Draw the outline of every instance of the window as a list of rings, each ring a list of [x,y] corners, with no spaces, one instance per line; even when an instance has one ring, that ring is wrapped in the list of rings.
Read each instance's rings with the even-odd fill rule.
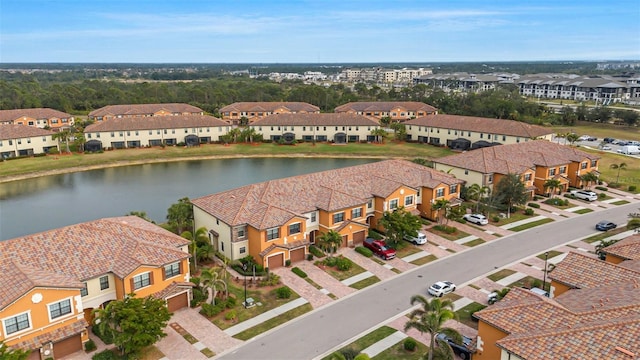
[[[334,225],[336,223],[343,222],[344,220],[344,212],[339,212],[341,213],[337,213],[333,214],[333,221]]]
[[[589,163],[585,162],[582,162],[581,165],[581,169],[585,169],[587,168],[587,164]]]
[[[84,284],[84,288],[83,289],[82,287],[80,292],[82,297],[87,296],[88,294],[88,289],[86,281]]]
[[[592,160],[591,163],[591,167],[596,167],[597,165],[597,160]]]
[[[372,208],[373,204],[373,200],[369,200],[367,203],[367,208],[370,208],[368,209]]]
[[[173,277],[178,275],[181,273],[180,268],[180,264],[181,263],[177,262],[165,266],[164,269],[165,275],[165,279]]]
[[[439,188],[437,189],[436,190],[436,197],[440,197],[444,196],[445,189],[443,188]]]
[[[246,252],[246,247],[240,247],[239,252],[241,254],[247,253]]]
[[[412,196],[406,196],[404,200],[404,205],[407,206],[412,205],[414,201],[413,202],[414,197]]]
[[[457,192],[457,184],[455,185],[451,185],[449,189],[449,194],[452,194]]]
[[[351,214],[352,219],[359,218],[362,216],[362,208],[354,208],[356,209],[352,209],[352,214]]]
[[[299,223],[289,224],[289,235],[301,233],[301,224]]]
[[[556,169],[549,169],[549,176],[554,176],[556,172]]]
[[[524,175],[524,181],[530,181],[531,179],[531,175],[532,174],[528,173]]]
[[[317,221],[317,217],[316,212],[312,212],[311,215],[310,220],[311,222],[315,222]]]
[[[563,166],[559,168],[559,173],[562,174],[566,174],[566,166]]]
[[[504,134],[502,137],[502,141],[506,141],[506,137]]]
[[[72,312],[70,299],[68,299],[52,304],[48,306],[49,310],[50,318],[53,319],[60,317],[64,315],[69,314]]]
[[[466,168],[464,174],[467,175],[469,174],[468,168],[467,170]]]
[[[274,227],[276,228],[267,229],[267,240],[273,240],[279,238],[279,229],[278,227]]]
[[[488,182],[490,185],[493,181],[493,176],[492,174],[488,176]]]
[[[6,319],[4,321],[6,335],[12,334],[16,332],[30,328],[29,317],[29,313],[24,313],[14,317]]]
[[[244,228],[241,228],[237,230],[237,234],[238,238],[242,238],[245,237],[245,232]]]
[[[145,274],[138,275],[133,277],[133,288],[134,290],[142,288],[151,285],[151,278],[150,273],[143,273]]]
[[[109,280],[108,276],[101,276],[99,282],[100,280],[100,286],[101,290],[104,290],[109,288]]]
[[[389,208],[390,210],[394,210],[398,208],[398,199],[391,199],[389,203]]]

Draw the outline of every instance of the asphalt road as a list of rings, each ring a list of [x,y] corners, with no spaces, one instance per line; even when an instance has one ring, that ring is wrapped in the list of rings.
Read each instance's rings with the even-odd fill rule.
[[[458,287],[476,278],[527,257],[538,254],[555,247],[595,233],[594,225],[599,221],[604,219],[612,221],[623,227],[627,222],[627,214],[638,211],[638,203],[631,203],[606,210],[594,212],[533,228],[524,232],[507,236],[438,260],[359,291],[350,296],[329,304],[248,341],[238,348],[221,355],[220,359],[312,359],[320,356],[362,333],[379,325],[411,308],[409,300],[412,295],[419,294],[425,295],[429,285],[438,280],[448,280],[458,284]]]

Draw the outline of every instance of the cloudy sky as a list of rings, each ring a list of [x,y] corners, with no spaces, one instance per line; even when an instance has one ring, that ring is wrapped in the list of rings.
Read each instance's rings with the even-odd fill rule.
[[[583,0],[502,0],[401,0],[389,1],[367,0],[114,0],[0,0],[0,62],[52,62],[243,63],[439,62],[570,60],[640,60],[640,0],[587,1]]]

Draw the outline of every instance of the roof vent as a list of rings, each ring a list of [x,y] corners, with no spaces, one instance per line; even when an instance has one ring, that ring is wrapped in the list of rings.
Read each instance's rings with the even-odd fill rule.
[[[633,358],[634,358],[636,354],[628,350],[618,346],[619,347],[615,347],[615,351],[616,350]]]

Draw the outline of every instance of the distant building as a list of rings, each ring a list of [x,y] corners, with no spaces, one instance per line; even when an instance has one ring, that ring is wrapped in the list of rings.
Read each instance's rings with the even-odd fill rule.
[[[215,117],[206,115],[180,115],[178,116],[155,116],[143,119],[132,117],[116,118],[92,124],[86,127],[84,132],[86,141],[85,147],[86,151],[95,151],[104,148],[112,148],[117,149],[124,148],[141,147],[184,144],[191,146],[207,143],[220,141],[220,136],[227,134],[230,129],[229,124]]]
[[[412,78],[414,84],[425,84],[433,86],[435,88],[439,88],[449,92],[455,91],[460,92],[478,92],[495,89],[499,84],[513,84],[515,79],[520,76],[516,74],[477,74],[461,72],[460,73],[440,74],[430,74]]]
[[[627,103],[640,103],[640,76],[630,77],[621,77],[605,76],[605,75],[594,77],[565,74],[534,74],[522,76],[516,83],[519,87],[519,91],[521,95],[545,99],[563,99],[581,101],[595,101],[601,104],[606,105],[620,102]]]
[[[421,102],[400,101],[390,102],[380,102],[352,102],[339,106],[334,109],[334,113],[349,113],[366,116],[375,119],[379,120],[384,117],[389,117],[393,121],[398,121],[402,122],[414,118],[433,114],[437,114],[437,108]]]
[[[90,112],[88,116],[90,120],[99,121],[121,118],[142,118],[158,116],[204,115],[203,109],[184,103],[162,103],[160,104],[136,104],[114,105],[109,105]]]
[[[295,114],[320,113],[320,108],[314,105],[304,102],[237,102],[220,108],[221,118],[231,124],[239,125],[244,117],[250,123],[262,118],[274,114],[279,114],[290,113]]]
[[[249,125],[255,131],[263,135],[264,139],[275,141],[283,140],[289,143],[299,140],[304,141],[310,141],[342,143],[368,141],[374,141],[376,136],[370,135],[372,131],[380,127],[378,122],[362,115],[344,113],[340,114],[332,113],[308,113],[296,114],[285,113],[270,115],[256,121]]]
[[[64,128],[68,128],[74,124],[74,118],[72,115],[50,108],[32,108],[28,109],[0,110],[0,124],[8,124],[25,125],[40,128],[48,128],[55,131]]]
[[[1,159],[19,156],[29,156],[38,154],[47,153],[51,150],[58,148],[58,141],[53,139],[55,132],[26,125],[0,125],[0,157]]]

